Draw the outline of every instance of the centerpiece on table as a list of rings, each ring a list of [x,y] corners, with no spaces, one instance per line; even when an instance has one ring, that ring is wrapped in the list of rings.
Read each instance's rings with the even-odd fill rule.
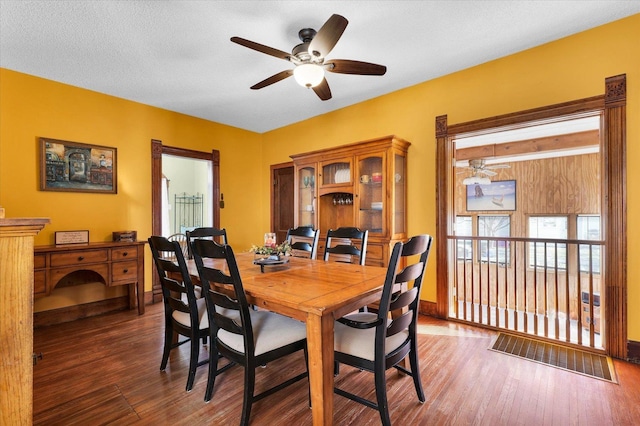
[[[288,241],[285,241],[279,245],[276,242],[275,233],[265,233],[265,241],[263,246],[252,245],[250,252],[254,252],[254,260],[268,259],[269,260],[278,261],[282,260],[286,256],[290,256],[292,251],[291,246]]]

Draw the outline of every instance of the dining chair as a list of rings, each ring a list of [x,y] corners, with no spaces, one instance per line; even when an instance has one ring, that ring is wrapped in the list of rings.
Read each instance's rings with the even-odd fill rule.
[[[217,241],[224,245],[224,244],[228,244],[226,228],[221,229],[212,227],[200,227],[186,232],[186,236],[188,252],[188,258],[193,259],[192,249],[191,246],[193,239],[198,238],[213,239],[218,237]]]
[[[182,252],[184,257],[188,257],[188,249],[187,238],[185,234],[181,233],[175,233],[166,238],[170,241],[175,241],[179,243]]]
[[[189,369],[186,390],[190,391],[193,386],[197,367],[209,363],[208,359],[202,361],[198,360],[200,348],[199,340],[209,338],[209,320],[206,313],[206,304],[204,299],[197,298],[180,243],[161,236],[151,236],[148,240],[159,277],[163,294],[165,331],[164,336],[164,347],[160,370],[165,371],[171,350],[186,343],[190,343]],[[174,332],[178,334],[178,340],[174,341]],[[184,335],[185,339],[180,340],[180,336]]]
[[[228,245],[221,245],[214,241],[201,239],[195,239],[193,243],[194,258],[198,271],[206,303],[210,326],[210,341],[217,346],[217,351],[210,351],[210,367],[204,401],[210,401],[213,391],[219,354],[244,367],[244,384],[243,405],[240,425],[248,425],[253,403],[308,376],[308,366],[302,373],[268,389],[257,395],[254,394],[256,369],[284,356],[303,350],[306,364],[307,358],[306,328],[304,323],[285,316],[264,310],[255,311],[250,309],[232,248]],[[205,267],[205,260],[222,258],[227,266],[219,270],[209,263]],[[238,313],[239,319],[228,315],[220,309]]]
[[[397,242],[393,248],[377,313],[361,312],[346,316],[335,321],[334,341],[336,372],[339,372],[338,364],[346,364],[374,374],[376,402],[336,387],[334,389],[335,393],[377,410],[384,426],[390,426],[385,373],[389,368],[394,367],[412,378],[419,401],[424,402],[425,398],[421,382],[418,361],[416,329],[421,288],[432,242],[432,237],[428,235],[419,235],[411,238],[405,243]],[[408,355],[411,371],[398,364]],[[392,320],[389,316],[390,311],[404,311],[403,313]],[[394,292],[394,284],[405,284],[407,289]],[[398,270],[403,262],[408,266]]]
[[[286,237],[286,241],[288,241],[292,248],[294,256],[301,257],[307,257],[315,260],[317,256],[317,251],[319,236],[319,230],[315,229],[315,230],[310,226],[302,226],[295,228],[290,228],[287,233]]]
[[[356,227],[341,227],[335,230],[331,229],[327,232],[324,255],[324,260],[327,261],[334,257],[336,261],[350,263],[357,263],[361,265],[365,265],[368,236],[368,230],[361,230]]]

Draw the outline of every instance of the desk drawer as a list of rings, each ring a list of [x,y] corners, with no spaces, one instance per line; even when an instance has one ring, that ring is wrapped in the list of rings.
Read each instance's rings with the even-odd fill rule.
[[[34,273],[34,297],[46,296],[46,270],[36,270]]]
[[[70,265],[78,265],[101,262],[106,262],[108,259],[108,251],[106,250],[86,250],[51,254],[51,267],[65,266]]]
[[[369,243],[367,247],[367,251],[366,260],[367,260],[371,259],[372,261],[381,262],[383,261],[383,249],[382,245],[370,244]]]
[[[40,269],[45,268],[46,264],[46,255],[42,254],[38,254],[34,255],[34,269]]]
[[[131,261],[126,261],[116,262],[112,263],[111,267],[112,275],[112,285],[129,284],[137,282],[137,263],[136,259]]]
[[[138,252],[137,251],[137,247],[128,247],[126,248],[112,249],[112,261],[118,261],[130,259],[136,260]]]

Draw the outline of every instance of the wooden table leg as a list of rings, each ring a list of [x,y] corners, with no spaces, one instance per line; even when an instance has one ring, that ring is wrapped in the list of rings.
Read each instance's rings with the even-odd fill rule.
[[[309,375],[313,422],[313,426],[327,426],[333,424],[333,397],[334,379],[333,375],[334,347],[334,321],[332,315],[317,315],[309,314],[307,320],[307,335],[309,362]]]

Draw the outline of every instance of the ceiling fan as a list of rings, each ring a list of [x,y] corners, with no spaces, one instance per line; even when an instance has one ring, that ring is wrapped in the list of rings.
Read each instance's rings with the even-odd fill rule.
[[[468,166],[461,166],[464,170],[457,173],[457,174],[466,173],[471,170],[471,175],[463,180],[463,185],[484,184],[490,184],[491,182],[488,176],[495,176],[498,174],[492,170],[510,168],[510,166],[506,164],[501,164],[487,165],[485,159],[470,159]]]
[[[348,23],[347,19],[334,13],[317,32],[309,27],[299,30],[299,37],[302,43],[294,47],[291,53],[289,53],[238,37],[232,37],[231,41],[254,50],[291,62],[295,65],[293,69],[282,71],[271,76],[250,87],[255,90],[263,88],[293,75],[297,82],[304,87],[311,88],[322,101],[332,99],[331,91],[324,75],[325,71],[344,74],[371,75],[384,75],[386,71],[386,66],[365,62],[340,59],[326,59],[326,57],[334,47],[344,31]]]

